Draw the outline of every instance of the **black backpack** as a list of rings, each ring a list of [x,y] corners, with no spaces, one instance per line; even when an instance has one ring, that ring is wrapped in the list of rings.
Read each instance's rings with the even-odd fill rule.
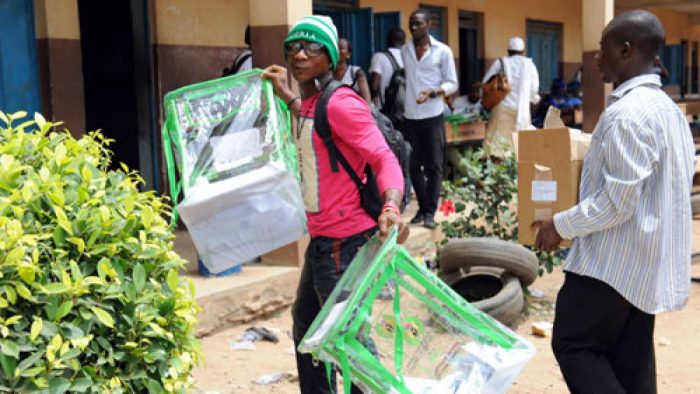
[[[333,79],[324,89],[316,106],[314,117],[315,130],[321,138],[329,152],[331,168],[333,172],[338,172],[338,160],[353,180],[359,190],[361,199],[361,205],[370,216],[376,220],[379,216],[385,200],[379,193],[375,174],[368,163],[364,170],[368,180],[363,184],[360,177],[356,174],[347,160],[338,149],[333,141],[327,115],[327,106],[331,97],[336,90],[343,87],[352,88]],[[410,192],[409,169],[410,147],[405,141],[402,134],[394,128],[391,120],[374,108],[370,107],[375,122],[382,133],[388,145],[396,157],[401,167],[404,178],[404,196],[408,196]],[[405,197],[400,206],[401,212],[405,207]]]
[[[235,59],[233,63],[230,67],[225,67],[222,73],[222,77],[224,77],[236,74],[247,60],[252,57],[252,52],[247,53],[243,54]]]
[[[383,52],[391,62],[393,70],[390,81],[384,93],[384,100],[381,112],[387,116],[392,122],[396,123],[404,120],[404,107],[406,91],[406,83],[405,70],[397,65],[398,64],[392,53],[388,49]]]

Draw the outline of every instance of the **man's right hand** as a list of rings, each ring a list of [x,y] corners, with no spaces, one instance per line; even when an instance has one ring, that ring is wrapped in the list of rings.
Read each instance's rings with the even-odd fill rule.
[[[262,79],[269,79],[272,83],[275,94],[281,98],[285,102],[287,102],[296,96],[289,88],[287,78],[288,73],[286,68],[278,65],[271,65],[265,69],[262,75]]]

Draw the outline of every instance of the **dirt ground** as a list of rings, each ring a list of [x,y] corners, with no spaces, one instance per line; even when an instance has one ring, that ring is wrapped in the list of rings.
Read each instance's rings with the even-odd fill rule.
[[[299,393],[291,337],[291,315],[289,307],[271,318],[232,328],[204,338],[202,342],[206,363],[195,370],[194,375],[197,382],[197,392],[209,394],[222,393]],[[687,307],[680,311],[657,315],[655,336],[658,390],[661,394],[700,393],[700,283],[693,283],[691,297]],[[516,325],[515,330],[535,345],[537,353],[524,369],[509,392],[521,394],[566,393],[567,390],[555,359],[550,348],[550,338],[538,338],[530,334],[532,322],[553,321],[553,305],[557,292],[563,281],[563,274],[560,269],[537,280],[530,288],[542,291],[544,295],[538,298],[529,297],[525,313],[522,320]],[[238,339],[245,329],[251,326],[264,327],[277,331],[280,339],[279,343],[256,341],[254,350],[232,350],[230,344]],[[258,378],[282,372],[282,378],[275,384],[261,384],[253,382]],[[700,220],[694,223],[694,250],[700,250]],[[694,276],[700,277],[700,264],[693,264],[692,271]]]

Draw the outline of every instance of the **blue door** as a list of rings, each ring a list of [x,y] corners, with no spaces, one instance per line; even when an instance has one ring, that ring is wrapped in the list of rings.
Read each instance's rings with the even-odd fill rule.
[[[374,42],[374,52],[382,51],[387,49],[387,36],[390,30],[396,27],[401,27],[401,23],[400,12],[382,12],[374,14],[374,25],[375,29]]]
[[[560,23],[527,20],[527,56],[531,57],[538,70],[540,82],[539,91],[549,91],[553,80],[560,77],[561,46],[562,26]]]
[[[331,9],[315,10],[315,13],[320,13],[331,17],[338,30],[339,37],[344,38],[351,42],[353,47],[353,55],[349,63],[355,65],[359,65],[366,73],[369,68],[371,57],[374,50],[374,20],[371,8],[360,8],[358,9]]]
[[[40,111],[39,92],[33,5],[33,1],[21,0],[1,0],[0,5],[0,110],[7,113],[24,110],[31,114]]]

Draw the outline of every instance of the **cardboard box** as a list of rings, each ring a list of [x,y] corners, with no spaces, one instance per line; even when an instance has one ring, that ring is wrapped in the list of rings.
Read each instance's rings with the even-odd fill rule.
[[[536,230],[529,228],[534,221],[548,218],[577,204],[581,168],[590,140],[590,134],[583,134],[579,131],[563,127],[529,131],[523,131],[517,134],[518,164],[518,231],[520,244],[533,245],[536,237]],[[570,241],[562,242],[563,246],[570,245]]]
[[[455,124],[447,122],[445,124],[445,139],[446,143],[453,143],[469,141],[475,141],[484,140],[486,133],[486,123],[480,120],[480,121],[469,123],[457,123]]]

